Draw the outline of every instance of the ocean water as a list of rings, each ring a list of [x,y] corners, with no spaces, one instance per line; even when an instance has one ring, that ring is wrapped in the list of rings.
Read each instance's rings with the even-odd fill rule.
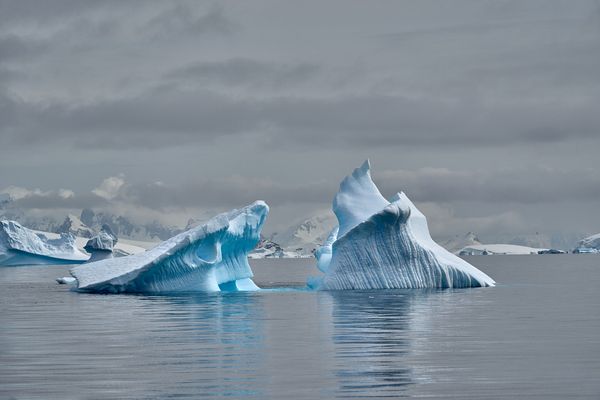
[[[0,399],[176,399],[201,398],[280,399],[419,398],[475,399],[600,399],[600,255],[548,255],[544,256],[476,256],[467,258],[499,282],[496,288],[452,290],[404,290],[336,292],[312,292],[301,289],[307,276],[316,273],[310,260],[253,260],[257,283],[272,289],[256,293],[198,294],[167,296],[78,294],[54,282],[54,278],[67,275],[68,266],[0,267]]]

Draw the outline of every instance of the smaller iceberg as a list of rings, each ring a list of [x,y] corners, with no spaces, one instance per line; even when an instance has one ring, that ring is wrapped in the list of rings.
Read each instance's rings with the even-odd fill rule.
[[[252,280],[253,274],[248,262],[248,255],[255,247],[260,239],[260,233],[269,209],[266,203],[258,201],[241,209],[221,214],[200,225],[175,236],[161,243],[145,252],[124,257],[107,259],[82,265],[74,268],[70,271],[72,276],[77,279],[77,287],[79,291],[108,293],[161,293],[191,291],[220,291],[255,290],[259,289]]]
[[[71,233],[64,233],[55,239],[51,239],[42,233],[36,232],[22,226],[17,222],[4,220],[0,222],[0,265],[10,266],[40,264],[72,264],[85,262],[89,257],[77,249],[75,238]]]
[[[116,236],[108,225],[104,224],[102,227],[101,231],[96,235],[89,239],[83,249],[91,255],[88,262],[93,262],[109,258],[113,258],[113,250],[118,241]]]
[[[333,210],[339,222],[339,228],[333,230],[324,244],[316,252],[317,268],[325,274],[318,278],[310,278],[309,287],[326,290],[408,288],[454,288],[494,286],[495,282],[490,277],[462,259],[442,248],[430,236],[426,218],[404,193],[398,193],[390,202],[383,197],[371,178],[369,160],[343,180],[333,202]]]
[[[56,281],[59,284],[63,284],[70,285],[75,283],[76,281],[76,279],[72,277],[59,277],[61,278],[57,278]]]
[[[581,239],[577,244],[577,247],[573,251],[574,254],[593,254],[600,253],[600,233]]]

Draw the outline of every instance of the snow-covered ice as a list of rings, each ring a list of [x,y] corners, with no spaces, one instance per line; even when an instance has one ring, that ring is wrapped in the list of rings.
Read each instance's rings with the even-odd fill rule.
[[[19,265],[42,264],[69,264],[80,263],[85,261],[89,258],[77,248],[75,238],[72,234],[68,233],[57,235],[52,238],[42,233],[36,232],[22,226],[16,221],[0,221],[0,265],[8,265],[12,266]]]
[[[96,235],[89,239],[83,249],[91,255],[91,256],[88,262],[93,262],[113,257],[114,246],[117,244],[118,240],[116,236],[112,231],[108,225],[103,225],[101,231]]]
[[[253,290],[259,289],[252,281],[253,274],[247,259],[248,254],[256,245],[260,239],[260,232],[269,210],[268,206],[263,201],[258,201],[248,206],[218,215],[205,223],[164,241],[146,252],[120,258],[108,259],[79,266],[72,269],[71,273],[77,280],[79,290],[85,291],[115,293],[128,292],[148,292],[152,293],[186,291]]]
[[[407,197],[404,193],[398,193],[390,202],[383,197],[371,179],[369,162],[365,161],[363,165],[343,180],[333,203],[333,210],[339,222],[339,232],[333,231],[327,241],[316,253],[318,268],[325,273],[320,279],[311,279],[308,286],[326,290],[401,288],[446,288],[494,286],[495,282],[491,278],[468,263],[435,243],[430,235],[426,218]]]
[[[578,242],[576,247],[577,253],[596,253],[600,252],[600,233],[586,237]]]
[[[518,255],[539,254],[539,251],[550,250],[546,248],[536,248],[525,246],[509,244],[473,244],[465,247],[459,251],[459,255],[491,255],[495,254],[506,255]]]

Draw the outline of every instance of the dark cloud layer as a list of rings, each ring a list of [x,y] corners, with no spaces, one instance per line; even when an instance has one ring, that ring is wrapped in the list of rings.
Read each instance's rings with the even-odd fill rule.
[[[32,194],[12,202],[11,206],[20,209],[58,209],[67,210],[104,207],[108,206],[109,204],[106,200],[92,193],[88,194],[78,194],[71,197],[64,197],[54,192],[52,193],[42,195],[38,194]]]
[[[385,191],[394,190],[402,190],[417,201],[450,203],[455,202],[482,202],[488,204],[507,204],[511,203],[535,205],[545,203],[556,203],[572,201],[586,201],[593,202],[600,198],[600,175],[596,169],[569,171],[549,169],[519,170],[476,171],[472,170],[462,171],[428,168],[414,171],[384,171],[377,180]]]
[[[1,143],[10,146],[27,146],[36,141],[46,145],[59,141],[71,143],[79,147],[96,146],[129,150],[129,146],[160,147],[187,144],[199,144],[223,134],[244,134],[261,132],[282,144],[301,143],[305,146],[377,147],[384,146],[503,146],[516,144],[557,142],[597,137],[600,120],[595,103],[575,106],[559,99],[533,104],[518,102],[489,106],[472,99],[416,99],[399,96],[368,95],[327,98],[304,98],[282,97],[266,99],[243,99],[207,91],[193,92],[170,91],[163,88],[138,97],[112,100],[82,105],[72,105],[64,103],[36,103],[20,102],[5,96],[0,111],[5,131]]]

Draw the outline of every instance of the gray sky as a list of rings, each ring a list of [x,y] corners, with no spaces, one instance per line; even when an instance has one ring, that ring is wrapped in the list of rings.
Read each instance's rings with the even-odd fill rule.
[[[367,158],[371,158],[374,179],[388,197],[401,189],[426,211],[434,234],[441,237],[472,230],[482,234],[544,232],[600,232],[598,152],[600,148],[600,2],[591,0],[397,1],[225,1],[221,2],[67,1],[0,1],[0,191],[10,192],[24,208],[58,213],[87,206],[122,212],[137,218],[155,218],[180,224],[192,215],[240,206],[260,197],[273,206],[267,231],[277,229],[315,211],[329,208],[340,179]]]

